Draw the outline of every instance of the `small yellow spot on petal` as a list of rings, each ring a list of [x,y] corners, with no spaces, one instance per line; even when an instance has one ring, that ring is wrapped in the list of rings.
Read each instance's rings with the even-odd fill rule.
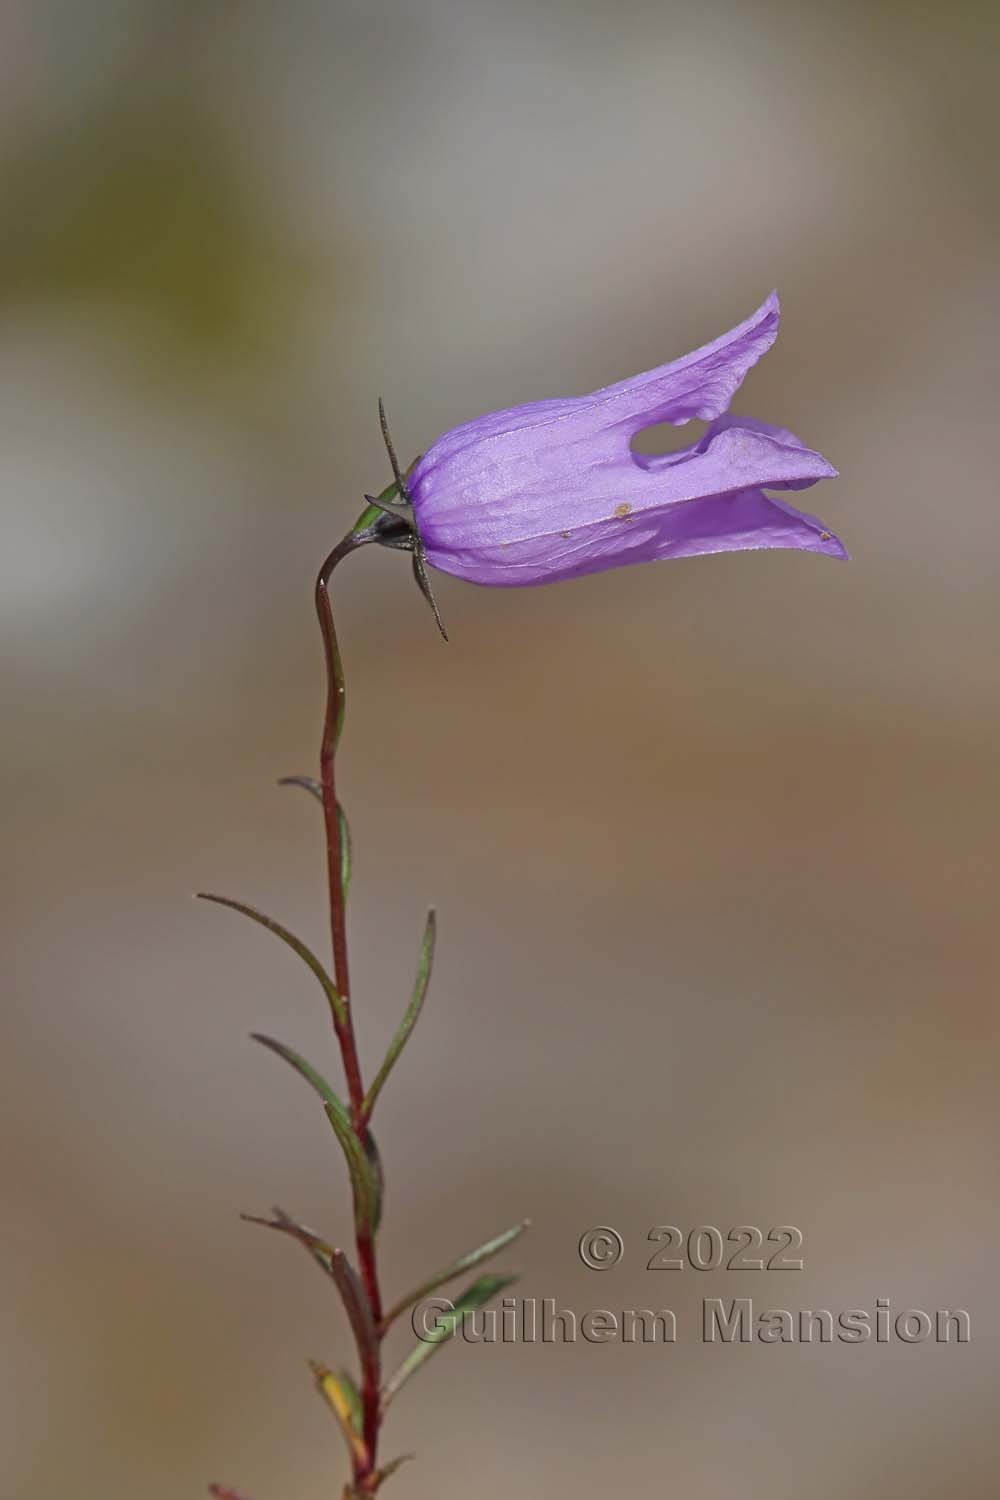
[[[614,516],[623,520],[628,518],[632,510],[631,504],[627,502],[621,502],[614,508]]]
[[[571,531],[565,530],[560,532],[561,538],[565,539],[569,539],[571,536]]]
[[[821,531],[820,535],[820,539],[825,542],[832,540],[832,534],[827,531]]]

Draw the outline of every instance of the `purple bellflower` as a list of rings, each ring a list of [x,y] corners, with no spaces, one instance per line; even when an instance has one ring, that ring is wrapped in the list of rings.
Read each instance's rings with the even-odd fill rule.
[[[767,491],[792,492],[837,475],[836,469],[787,430],[728,413],[729,404],[748,371],[775,341],[779,322],[779,301],[773,293],[752,317],[718,339],[677,360],[585,396],[536,402],[483,416],[445,433],[418,461],[405,480],[423,561],[473,583],[494,586],[536,585],[633,563],[718,552],[765,548],[793,548],[846,558],[844,546],[820,521]],[[633,452],[632,441],[643,428],[666,422],[681,426],[695,417],[710,424],[698,441],[681,451],[653,457]]]

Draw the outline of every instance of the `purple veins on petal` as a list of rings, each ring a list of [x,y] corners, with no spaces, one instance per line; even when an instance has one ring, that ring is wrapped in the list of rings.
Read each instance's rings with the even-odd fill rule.
[[[478,418],[442,436],[415,467],[408,484],[428,564],[486,586],[531,585],[638,562],[723,551],[784,547],[846,557],[842,544],[819,520],[765,491],[794,492],[837,474],[827,461],[785,428],[728,413],[728,406],[748,371],[776,340],[779,318],[778,298],[772,294],[749,320],[689,355],[586,396],[535,403]],[[678,452],[656,456],[636,454],[630,445],[638,432],[656,423],[684,424],[695,417],[711,423],[697,440]]]

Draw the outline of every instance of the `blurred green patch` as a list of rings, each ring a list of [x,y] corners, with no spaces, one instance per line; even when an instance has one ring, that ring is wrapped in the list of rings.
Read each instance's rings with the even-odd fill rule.
[[[190,93],[147,100],[136,85],[83,120],[34,134],[9,145],[0,169],[0,315],[15,305],[97,303],[142,322],[136,333],[147,341],[154,330],[157,357],[208,358],[273,354],[275,341],[288,337],[306,285],[319,278],[275,226],[230,140]]]

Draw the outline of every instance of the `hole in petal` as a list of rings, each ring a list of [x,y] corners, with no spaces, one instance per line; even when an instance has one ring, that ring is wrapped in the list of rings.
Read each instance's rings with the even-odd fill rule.
[[[701,440],[710,424],[700,420],[692,420],[682,425],[662,423],[646,427],[634,435],[630,445],[632,456],[641,467],[649,467],[651,460],[656,461],[676,455],[682,457]]]

